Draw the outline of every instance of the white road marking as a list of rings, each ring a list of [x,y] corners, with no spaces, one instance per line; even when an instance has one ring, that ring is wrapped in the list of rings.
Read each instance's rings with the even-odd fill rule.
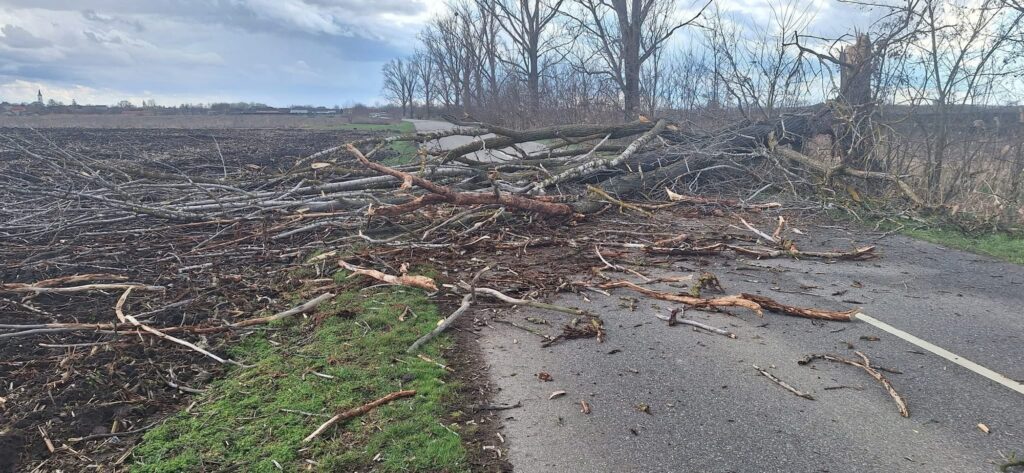
[[[1024,395],[1024,384],[1018,382],[992,370],[919,338],[863,313],[856,313],[854,317],[900,338],[930,352],[959,365],[1015,391],[1020,394]]]

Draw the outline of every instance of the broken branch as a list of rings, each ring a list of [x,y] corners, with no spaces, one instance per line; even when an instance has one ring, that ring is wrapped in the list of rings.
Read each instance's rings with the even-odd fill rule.
[[[871,366],[870,361],[863,353],[859,351],[855,352],[862,360],[861,362],[830,354],[812,354],[797,363],[801,365],[808,365],[819,359],[854,366],[862,369],[882,385],[896,404],[899,412],[902,417],[909,417],[909,411],[905,400],[895,389],[889,380],[882,375],[876,368]]]
[[[415,352],[423,345],[431,340],[444,331],[458,319],[470,306],[472,302],[472,293],[464,295],[459,307],[450,315],[442,321],[430,332],[417,339],[413,344],[409,346],[406,352],[410,354]]]
[[[358,407],[343,412],[332,417],[322,424],[302,441],[308,443],[320,435],[330,427],[335,424],[366,413],[375,408],[401,398],[415,396],[416,390],[404,390],[391,393],[383,397]]]
[[[392,285],[401,285],[420,288],[433,292],[437,290],[437,285],[433,279],[425,276],[403,274],[399,276],[389,275],[376,270],[363,268],[352,265],[343,260],[339,260],[338,265],[352,273],[349,277],[357,275],[364,275]]]
[[[404,182],[409,182],[439,196],[444,201],[457,205],[498,204],[513,208],[554,216],[570,216],[575,213],[569,205],[540,201],[507,193],[502,194],[479,192],[458,192],[450,188],[369,160],[352,144],[347,144],[346,149],[364,165],[377,172],[395,177]]]
[[[811,394],[800,391],[775,376],[769,372],[761,368],[756,365],[752,365],[754,369],[758,371],[759,373],[783,388],[797,396],[810,400],[815,400]]]

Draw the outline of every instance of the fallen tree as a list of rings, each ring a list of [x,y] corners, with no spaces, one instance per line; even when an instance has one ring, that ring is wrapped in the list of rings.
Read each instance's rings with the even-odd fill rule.
[[[570,318],[550,325],[553,333],[506,321],[539,337],[544,346],[568,340],[616,337],[595,313],[547,300],[557,292],[621,292],[715,313],[742,309],[830,321],[849,321],[849,312],[808,308],[744,293],[701,296],[716,286],[693,268],[686,275],[646,274],[648,267],[631,260],[677,263],[714,258],[812,258],[855,261],[876,256],[872,246],[830,251],[799,249],[781,223],[774,232],[757,230],[753,225],[795,207],[778,194],[757,201],[762,189],[817,184],[800,180],[832,169],[784,158],[780,151],[799,144],[829,122],[826,114],[811,110],[760,123],[743,122],[710,130],[687,129],[669,119],[607,125],[571,125],[521,131],[473,123],[445,132],[359,137],[295,158],[247,160],[249,148],[226,159],[106,152],[59,146],[33,135],[7,137],[0,174],[0,308],[13,319],[0,324],[0,338],[38,344],[41,351],[118,346],[119,365],[138,367],[130,359],[150,362],[135,376],[155,378],[174,392],[201,392],[196,379],[167,377],[167,369],[193,365],[197,373],[247,361],[227,357],[227,344],[245,334],[309,313],[304,323],[314,330],[328,317],[349,315],[337,295],[379,291],[386,285],[400,285],[442,305],[449,316],[417,332],[413,352],[462,322],[488,324],[478,318],[481,311],[512,306],[539,310]],[[438,149],[432,142],[455,133],[480,138],[456,150]],[[398,162],[388,146],[401,142],[416,143],[418,152]],[[731,338],[736,334],[695,320],[668,320]],[[422,315],[407,307],[391,320],[380,320],[386,330]],[[46,382],[64,383],[65,366],[55,366]],[[692,219],[699,227],[667,230],[666,223]],[[548,149],[520,145],[539,139],[551,141]],[[853,169],[832,175],[859,178]],[[688,292],[664,289],[688,284]],[[45,401],[42,392],[29,405]],[[487,153],[505,145],[503,153]]]

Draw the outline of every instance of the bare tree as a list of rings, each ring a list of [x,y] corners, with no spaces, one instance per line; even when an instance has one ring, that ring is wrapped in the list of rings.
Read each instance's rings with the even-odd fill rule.
[[[382,69],[382,74],[384,79],[383,92],[390,98],[400,103],[403,117],[410,116],[416,93],[418,77],[416,64],[412,61],[397,58],[385,63]]]
[[[591,44],[592,55],[583,62],[584,70],[590,74],[604,74],[617,84],[623,99],[624,116],[628,120],[638,116],[641,103],[641,71],[644,63],[656,53],[674,32],[698,19],[710,3],[705,4],[696,15],[685,21],[677,20],[675,0],[576,0],[579,11],[568,14]]]
[[[505,62],[517,75],[525,78],[530,112],[534,117],[538,114],[540,106],[540,81],[544,66],[552,64],[543,62],[543,58],[557,48],[564,47],[564,43],[558,43],[550,31],[551,23],[560,13],[564,0],[498,0],[496,4],[501,20],[498,24],[510,42],[510,53]]]
[[[978,4],[967,4],[952,0],[922,0],[906,6],[920,20],[901,40],[907,45],[908,57],[902,62],[900,95],[897,100],[907,101],[927,112],[928,123],[921,122],[921,127],[928,135],[927,159],[925,172],[927,187],[936,203],[946,201],[952,188],[943,189],[944,170],[950,147],[954,113],[966,106],[986,104],[1001,87],[1005,87],[1022,73],[1019,54],[1011,49],[1015,35],[1019,35],[1024,13],[999,0],[983,0]]]
[[[786,44],[786,38],[806,27],[813,19],[806,6],[791,0],[767,2],[770,14],[766,22],[741,29],[737,26],[739,22],[729,20],[716,8],[710,18],[708,27],[704,30],[706,47],[715,52],[718,60],[714,72],[717,76],[742,113],[749,118],[770,118],[777,114],[779,108],[796,105],[802,97],[808,96],[804,72],[805,64],[800,59],[796,48]]]
[[[425,108],[424,113],[424,118],[430,118],[436,86],[434,77],[436,70],[435,64],[428,52],[417,50],[412,57],[411,61],[415,64],[416,78],[418,81],[418,89]]]

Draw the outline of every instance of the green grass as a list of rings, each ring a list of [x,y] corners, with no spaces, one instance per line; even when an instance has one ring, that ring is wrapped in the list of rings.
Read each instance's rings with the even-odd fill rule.
[[[991,256],[1017,264],[1024,264],[1024,238],[998,233],[975,236],[966,235],[958,230],[938,227],[916,229],[906,228],[899,231],[904,234],[919,239],[949,247]]]
[[[415,131],[413,123],[405,121],[400,121],[392,124],[375,124],[355,123],[339,125],[335,128],[343,130],[370,131],[392,132],[401,133],[411,133]]]
[[[433,328],[439,317],[435,306],[417,289],[390,287],[360,292],[353,289],[320,306],[314,319],[323,319],[318,327],[293,321],[275,327],[269,334],[253,334],[229,350],[232,357],[256,367],[237,370],[211,385],[191,411],[179,413],[146,434],[134,453],[133,472],[223,471],[278,472],[275,460],[286,471],[306,471],[307,459],[315,462],[315,471],[376,471],[385,472],[434,471],[457,472],[468,471],[465,452],[454,425],[445,428],[446,405],[454,400],[456,388],[453,382],[445,382],[443,368],[403,352],[417,337]],[[308,445],[300,442],[332,413],[360,405],[399,389],[416,389],[416,396],[387,404],[347,422],[333,427]],[[444,337],[425,346],[422,353],[443,364],[439,348],[451,342]],[[303,411],[325,416],[309,416],[281,409]],[[335,377],[329,380],[313,375],[314,371]],[[405,321],[397,320],[405,312]]]
[[[362,124],[356,123],[339,125],[333,129],[383,132],[389,135],[411,133],[415,132],[415,127],[413,123],[405,121],[401,121],[393,124]],[[400,141],[389,145],[388,149],[396,153],[398,156],[392,156],[382,161],[385,165],[398,165],[412,163],[415,159],[417,151],[417,147],[415,143],[410,141]]]

